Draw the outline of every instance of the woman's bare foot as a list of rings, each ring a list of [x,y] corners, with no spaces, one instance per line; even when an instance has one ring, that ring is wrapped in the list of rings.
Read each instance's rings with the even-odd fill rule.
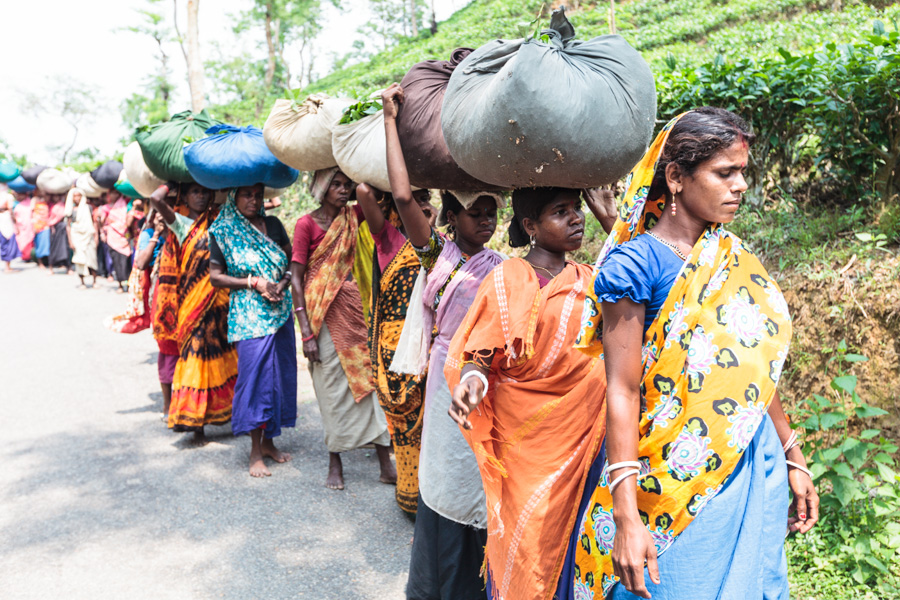
[[[376,451],[379,460],[381,473],[379,480],[383,483],[395,485],[397,482],[397,474],[396,469],[390,457],[390,446],[385,446],[375,445]]]
[[[336,453],[330,453],[329,470],[328,476],[325,483],[325,487],[335,490],[344,490],[344,482],[342,470],[342,463],[340,454]]]
[[[193,445],[199,446],[203,446],[207,444],[208,440],[205,435],[203,428],[194,431],[192,441]]]
[[[252,477],[256,477],[258,478],[271,476],[271,473],[266,466],[263,459],[263,454],[257,449],[255,450],[251,450],[249,465],[249,472]]]
[[[271,439],[264,439],[261,444],[261,450],[262,456],[270,458],[279,463],[284,463],[291,460],[291,454],[283,452],[277,449]]]

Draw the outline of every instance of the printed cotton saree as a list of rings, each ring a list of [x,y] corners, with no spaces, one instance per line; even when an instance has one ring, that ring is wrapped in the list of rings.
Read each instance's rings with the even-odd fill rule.
[[[379,292],[375,298],[375,304],[371,321],[371,340],[370,357],[374,372],[379,401],[385,413],[393,444],[398,476],[396,491],[396,500],[401,509],[409,513],[416,513],[419,489],[418,472],[423,416],[423,405],[426,380],[424,374],[418,376],[398,374],[390,370],[406,317],[411,295],[421,268],[419,260],[408,240],[387,266],[381,276]]]
[[[175,235],[170,235],[163,252],[158,297],[161,324],[165,331],[172,323],[172,299],[168,290],[163,298],[163,277],[176,277],[177,302],[177,320],[170,332],[179,357],[175,372],[168,423],[170,428],[181,431],[198,429],[208,424],[219,425],[227,423],[231,419],[232,402],[237,373],[237,357],[235,349],[227,340],[229,295],[227,290],[212,288],[209,279],[209,254],[207,229],[211,218],[208,212],[196,220],[184,240],[177,248],[177,252],[166,252]]]
[[[571,263],[542,289],[532,266],[520,258],[504,261],[485,279],[463,323],[451,343],[444,372],[451,389],[458,384],[463,366],[494,353],[487,396],[469,417],[474,429],[463,432],[476,456],[487,499],[488,541],[486,548],[486,570],[492,599],[549,600],[555,591],[587,474],[605,433],[605,372],[602,360],[580,353],[572,346],[579,329],[579,312],[590,277],[590,267]]]
[[[780,291],[755,256],[719,224],[711,224],[695,245],[657,318],[646,334],[643,353],[642,412],[639,427],[639,459],[643,466],[637,480],[638,508],[660,554],[666,551],[725,485],[764,422],[789,348],[791,325],[788,308]],[[575,598],[607,596],[615,585],[611,556],[615,532],[608,478],[605,467],[585,511],[575,558]],[[652,228],[657,222],[666,200],[647,196],[659,156],[676,117],[664,129],[630,176],[620,215],[594,267],[597,273],[612,248]],[[594,357],[602,353],[600,310],[591,285],[585,303],[579,347]]]

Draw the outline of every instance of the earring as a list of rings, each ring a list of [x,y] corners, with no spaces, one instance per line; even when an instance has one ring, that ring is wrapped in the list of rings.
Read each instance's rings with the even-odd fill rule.
[[[535,237],[532,233],[532,235],[530,235],[530,246],[533,248],[535,245]]]
[[[455,232],[455,227],[453,224],[449,224],[448,227],[447,231],[448,235],[451,239],[451,240],[455,240],[455,236],[456,230]]]
[[[677,209],[676,202],[674,196],[671,203],[671,214],[673,217],[677,215],[676,214]]]

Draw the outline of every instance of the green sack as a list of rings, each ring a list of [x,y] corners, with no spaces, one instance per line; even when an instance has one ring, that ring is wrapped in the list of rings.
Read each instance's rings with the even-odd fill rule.
[[[154,175],[165,181],[175,181],[181,183],[188,183],[193,181],[185,165],[183,154],[183,147],[194,141],[207,137],[204,131],[220,122],[212,118],[205,109],[198,113],[186,111],[173,115],[169,121],[139,128],[136,132],[135,138],[140,146],[145,163]]]
[[[14,180],[20,175],[20,170],[16,163],[9,161],[0,161],[0,182],[6,183]]]
[[[138,193],[132,185],[131,183],[126,180],[119,180],[114,186],[116,190],[117,190],[125,196],[131,198],[142,198],[141,194]]]

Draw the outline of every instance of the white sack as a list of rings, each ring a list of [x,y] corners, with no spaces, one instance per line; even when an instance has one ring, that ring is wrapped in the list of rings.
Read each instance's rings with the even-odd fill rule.
[[[163,180],[155,176],[146,165],[140,146],[136,140],[126,148],[123,159],[123,163],[124,167],[123,172],[127,179],[139,194],[144,197],[148,197],[161,185],[165,183]]]
[[[332,129],[340,119],[343,112],[354,101],[347,99],[337,99],[322,95],[312,95],[300,104],[282,98],[276,101],[263,128],[264,139],[271,152],[281,161],[289,166],[302,171],[313,171],[332,167],[337,164],[332,151]]]

